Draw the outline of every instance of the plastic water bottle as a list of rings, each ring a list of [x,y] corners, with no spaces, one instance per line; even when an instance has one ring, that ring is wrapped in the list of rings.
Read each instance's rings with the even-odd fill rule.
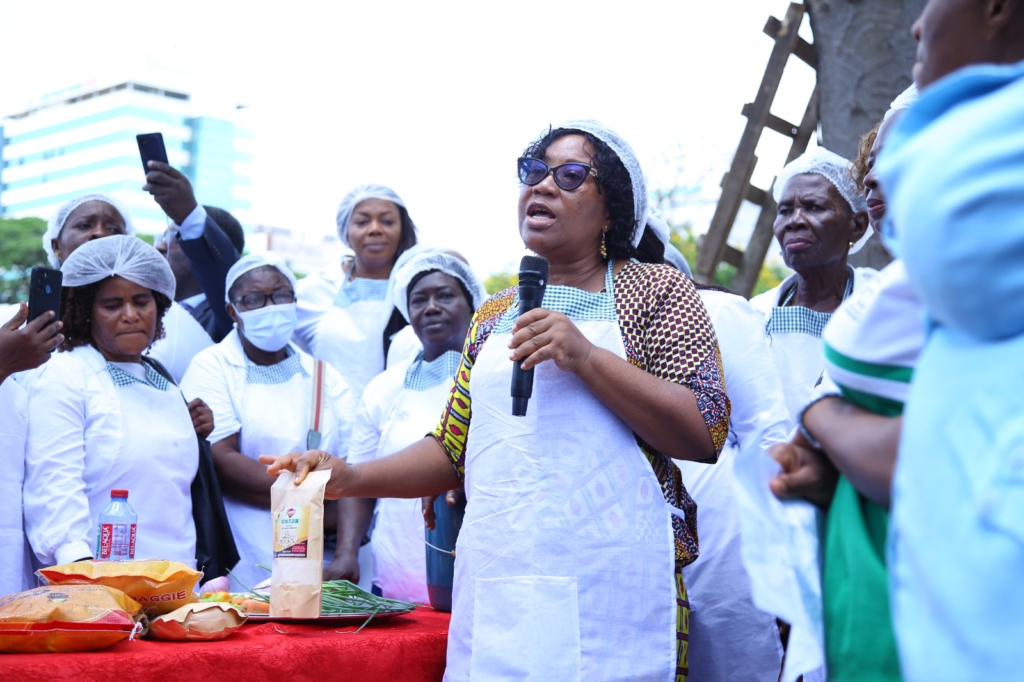
[[[111,490],[111,500],[99,517],[96,554],[98,559],[110,561],[126,561],[134,558],[136,539],[137,515],[128,503],[128,491],[121,489]]]

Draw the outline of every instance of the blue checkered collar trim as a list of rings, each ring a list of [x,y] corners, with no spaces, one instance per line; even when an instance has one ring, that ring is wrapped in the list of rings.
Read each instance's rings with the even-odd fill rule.
[[[821,339],[825,328],[833,314],[814,311],[801,306],[789,306],[785,305],[795,296],[796,285],[794,284],[780,299],[779,305],[773,308],[766,324],[766,330],[767,334],[796,333],[807,334]],[[848,277],[843,299],[844,301],[853,293],[855,273],[853,268],[847,265]]]
[[[148,364],[142,362],[141,365],[145,371],[145,380],[138,377],[107,361],[106,368],[112,379],[115,386],[120,387],[130,386],[136,384],[145,385],[165,392],[170,390],[170,382]]]
[[[595,293],[569,286],[559,285],[546,287],[542,303],[543,308],[562,313],[573,320],[583,320],[616,322],[617,318],[613,284],[614,274],[614,260],[609,260],[605,278],[605,291]],[[511,306],[497,323],[492,332],[496,334],[509,333],[519,315],[519,296],[517,291]]]
[[[447,351],[433,361],[425,361],[422,349],[407,370],[404,381],[403,388],[419,391],[424,391],[444,383],[450,383],[455,376],[461,361],[461,352],[454,350]]]
[[[361,301],[383,301],[387,299],[390,283],[389,279],[379,280],[356,277],[352,279],[345,276],[334,300],[334,306],[344,308]]]
[[[286,383],[297,374],[307,378],[311,375],[302,367],[301,357],[291,346],[286,346],[286,358],[277,364],[271,365],[257,365],[246,354],[245,358],[246,366],[246,375],[245,384],[254,384],[273,385]]]

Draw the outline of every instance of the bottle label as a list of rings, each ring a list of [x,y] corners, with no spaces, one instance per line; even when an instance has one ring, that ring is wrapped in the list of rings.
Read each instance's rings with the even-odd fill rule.
[[[309,530],[309,524],[310,506],[303,507],[287,507],[275,512],[273,521],[274,533],[274,558],[306,558]]]
[[[111,549],[113,530],[113,524],[102,524],[100,527],[99,544],[99,559],[109,559],[111,554]]]
[[[135,556],[136,532],[136,524],[132,523],[130,527],[130,542],[128,558],[133,560]]]

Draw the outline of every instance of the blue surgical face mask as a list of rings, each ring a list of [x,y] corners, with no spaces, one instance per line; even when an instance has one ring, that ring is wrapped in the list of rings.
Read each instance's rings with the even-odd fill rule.
[[[249,311],[237,311],[243,325],[242,332],[245,338],[259,349],[269,352],[277,352],[286,346],[290,340],[297,324],[297,307],[295,303],[280,305],[271,305]]]

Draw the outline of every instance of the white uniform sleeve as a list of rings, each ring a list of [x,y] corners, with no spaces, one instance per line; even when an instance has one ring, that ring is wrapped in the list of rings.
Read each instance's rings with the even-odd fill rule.
[[[388,351],[386,362],[386,367],[390,368],[399,365],[407,365],[411,363],[422,349],[422,345],[415,333],[411,325],[407,325],[394,335]]]
[[[316,329],[322,317],[333,304],[334,298],[337,293],[337,288],[324,273],[315,273],[298,281],[296,288],[297,310],[297,325],[291,340],[304,351],[312,355],[312,344]]]
[[[92,522],[84,477],[86,450],[87,413],[84,381],[80,373],[61,371],[63,366],[50,361],[34,382],[29,393],[29,425],[26,452],[26,473],[24,491],[24,503],[26,531],[35,554],[44,565],[67,563],[93,554],[93,538],[88,537]]]
[[[229,388],[229,378],[226,373],[232,369],[221,361],[214,347],[200,353],[194,358],[181,382],[181,390],[188,402],[196,398],[202,399],[210,408],[213,413],[214,428],[207,440],[211,443],[216,443],[241,431],[241,425]]]
[[[352,430],[357,408],[354,392],[348,386],[337,370],[325,363],[324,370],[325,409],[329,409],[331,413],[331,429],[329,433],[324,434],[325,438],[322,449],[339,458],[345,459],[348,455],[351,440]]]
[[[387,390],[391,383],[390,373],[386,372],[374,378],[366,387],[356,411],[348,455],[348,463],[357,464],[375,459],[380,442],[384,420],[393,399],[392,391]]]
[[[730,428],[735,434],[741,448],[753,440],[759,440],[764,448],[787,439],[790,426],[781,383],[771,351],[765,340],[764,322],[761,314],[742,298],[728,294],[712,292],[716,296],[725,297],[708,306],[721,350],[727,392],[732,403]]]

